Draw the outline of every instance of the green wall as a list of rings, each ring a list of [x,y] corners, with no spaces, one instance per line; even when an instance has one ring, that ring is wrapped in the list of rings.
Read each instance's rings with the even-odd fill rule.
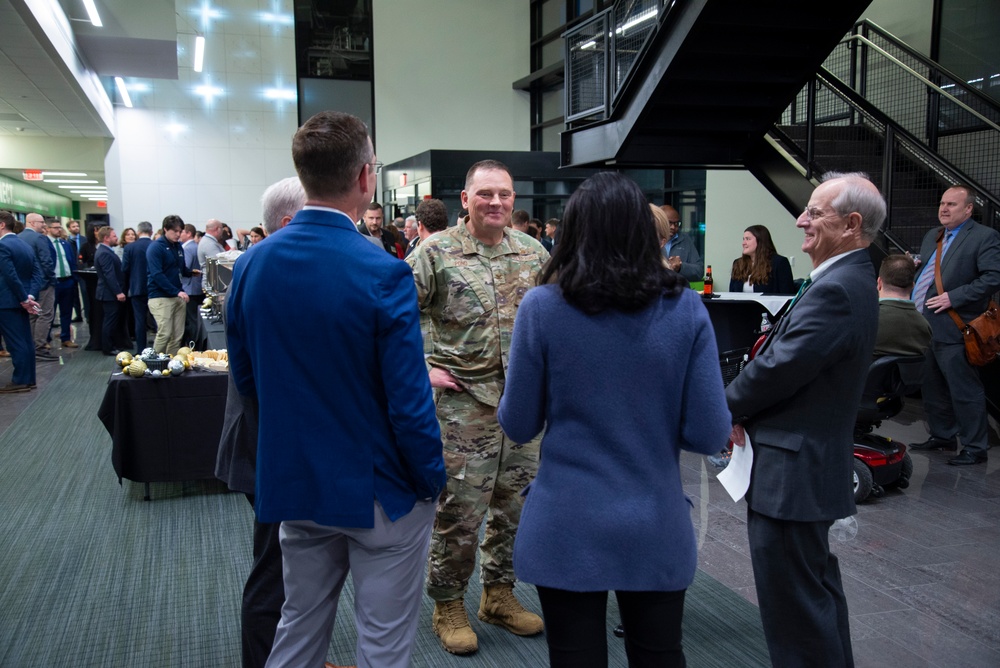
[[[48,216],[59,217],[72,217],[72,202],[69,198],[63,197],[42,189],[0,175],[0,208],[26,213],[35,212]]]

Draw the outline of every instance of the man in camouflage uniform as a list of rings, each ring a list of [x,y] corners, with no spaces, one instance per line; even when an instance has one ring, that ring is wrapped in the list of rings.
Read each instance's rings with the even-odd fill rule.
[[[407,259],[413,269],[421,313],[428,321],[427,361],[441,427],[448,481],[447,491],[438,508],[429,557],[428,593],[436,602],[432,625],[446,651],[464,655],[477,651],[479,643],[466,615],[463,596],[474,568],[477,536],[484,517],[488,516],[484,539],[480,547],[483,592],[478,617],[520,635],[534,635],[544,630],[541,618],[525,610],[513,595],[512,548],[523,502],[520,492],[537,473],[539,443],[515,444],[503,434],[494,415],[503,390],[515,312],[549,255],[541,244],[527,235],[508,228],[515,196],[508,168],[497,161],[481,161],[470,168],[461,200],[470,213],[464,222],[424,240]]]

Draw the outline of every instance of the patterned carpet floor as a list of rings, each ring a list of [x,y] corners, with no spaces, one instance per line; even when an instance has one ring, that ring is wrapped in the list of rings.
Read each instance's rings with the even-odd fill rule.
[[[120,487],[110,461],[111,439],[95,416],[110,370],[108,357],[80,351],[58,369],[0,436],[0,603],[0,666],[11,668],[69,665],[76,667],[204,667],[239,666],[239,604],[243,583],[250,564],[252,513],[244,497],[213,481],[153,484],[153,501],[143,501],[143,485],[125,480]],[[700,572],[687,596],[684,633],[688,664],[693,667],[768,666],[757,608],[710,577]],[[412,662],[413,666],[547,666],[545,637],[520,638],[474,620],[482,649],[472,657],[454,657],[441,650],[430,628],[431,602],[426,596]],[[353,662],[355,640],[351,582],[347,582],[329,652],[330,660],[343,665]],[[627,666],[622,642],[610,635],[619,615],[612,595],[608,605],[609,666]],[[519,583],[517,593],[530,609],[541,612],[533,588]],[[472,618],[481,593],[475,580],[466,599]]]

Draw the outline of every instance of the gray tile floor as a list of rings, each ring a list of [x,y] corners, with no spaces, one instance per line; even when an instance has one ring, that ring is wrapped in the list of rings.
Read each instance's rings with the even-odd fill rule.
[[[858,668],[885,666],[939,666],[943,668],[1000,666],[1000,456],[995,448],[988,464],[957,468],[946,464],[951,453],[911,453],[915,471],[906,490],[891,489],[882,498],[870,498],[858,506],[856,536],[832,546],[839,559],[849,605],[855,657]],[[699,537],[699,568],[756,604],[756,596],[746,536],[746,503],[733,503],[716,479],[717,470],[702,457],[684,452],[682,460],[685,489],[694,502],[693,518]],[[907,443],[924,441],[928,434],[919,399],[909,399],[902,413],[875,432]],[[1000,446],[997,423],[991,421],[991,446]]]
[[[856,536],[833,546],[840,560],[851,616],[855,657],[858,668],[913,666],[939,666],[943,668],[1000,666],[1000,450],[993,450],[988,464],[969,467],[947,466],[948,453],[912,453],[914,472],[909,489],[888,491],[882,498],[872,498],[858,506]],[[694,503],[693,517],[699,540],[699,568],[756,604],[756,596],[747,543],[744,502],[733,503],[716,479],[717,470],[700,456],[684,452],[681,465],[686,490]],[[0,432],[46,388],[47,382],[77,355],[94,355],[99,353],[56,348],[64,362],[38,365],[38,391],[0,397]],[[927,434],[919,399],[910,399],[901,414],[876,431],[906,443],[925,441]],[[9,381],[12,368],[8,358],[0,358],[0,386]],[[991,445],[1000,446],[998,425],[991,421]],[[85,327],[78,338],[82,345],[87,340]],[[107,380],[103,372],[98,383]]]

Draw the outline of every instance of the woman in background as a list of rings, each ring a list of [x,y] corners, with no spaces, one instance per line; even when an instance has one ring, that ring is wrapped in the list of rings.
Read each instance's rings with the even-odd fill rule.
[[[515,321],[505,390],[498,409],[498,422],[514,443],[528,442],[545,428],[539,474],[526,490],[513,556],[516,577],[537,586],[544,616],[551,666],[607,666],[606,593],[613,589],[619,602],[630,666],[684,666],[681,627],[685,592],[696,569],[696,546],[689,503],[681,487],[679,453],[683,449],[705,454],[716,452],[727,441],[732,421],[726,405],[714,333],[702,300],[663,261],[651,210],[639,186],[618,173],[600,173],[586,180],[570,198],[560,229],[560,240],[533,289],[524,296]]]
[[[129,227],[123,230],[117,246],[113,250],[120,259],[123,257],[124,247],[133,242],[137,239],[137,234],[133,228]]]
[[[778,255],[767,227],[760,225],[752,225],[744,231],[742,245],[742,255],[733,263],[729,292],[748,292],[779,294],[794,294],[796,290],[794,284],[790,264],[786,257]]]

